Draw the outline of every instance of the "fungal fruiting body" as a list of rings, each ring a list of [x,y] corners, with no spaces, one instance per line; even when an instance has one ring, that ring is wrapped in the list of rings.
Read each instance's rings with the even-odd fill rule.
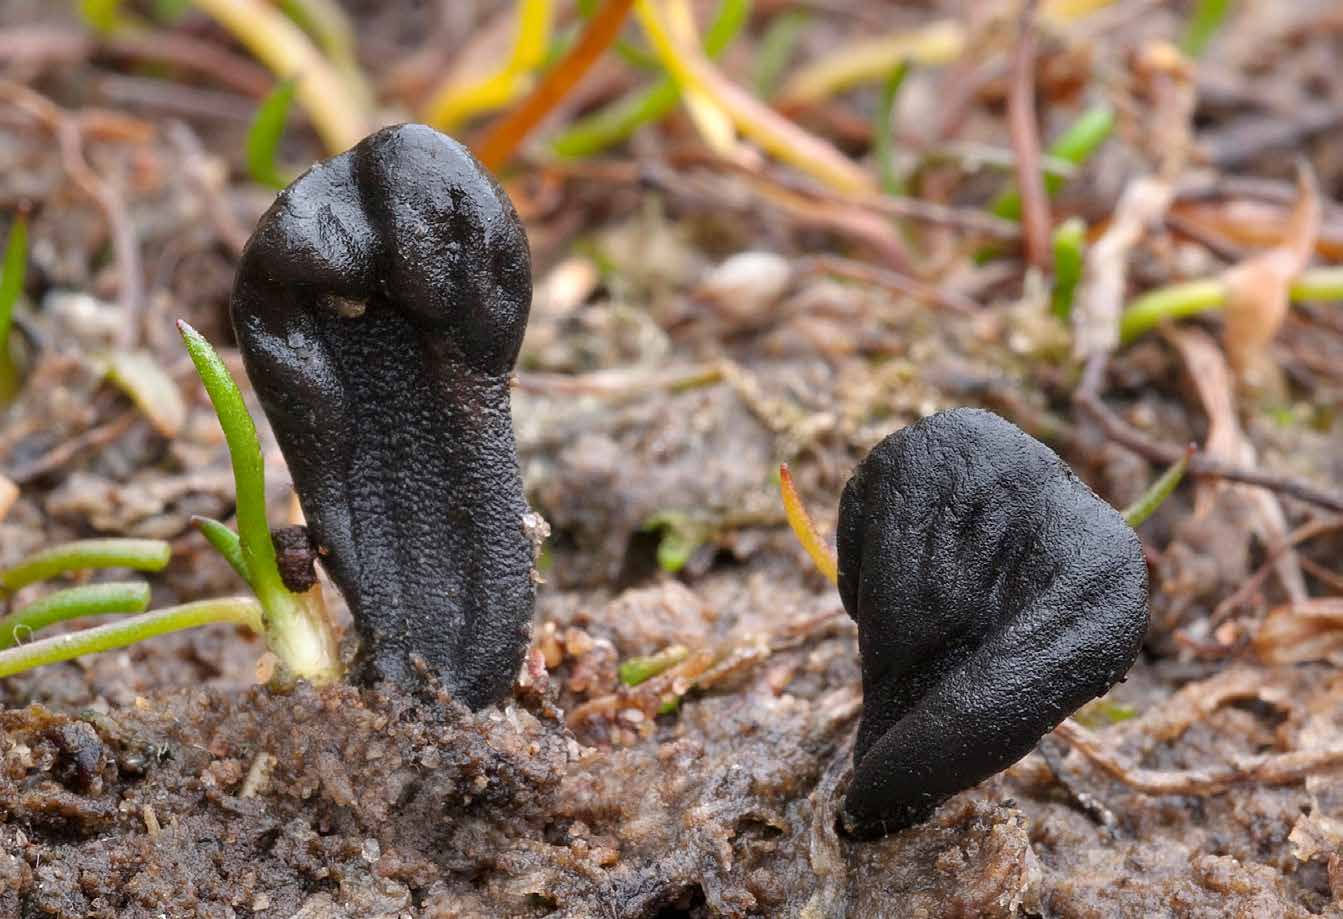
[[[843,492],[837,538],[839,591],[847,613],[858,623],[865,703],[854,750],[854,774],[842,811],[844,825],[856,837],[873,837],[924,821],[941,802],[1014,763],[1068,715],[1121,679],[1136,659],[1147,627],[1147,571],[1139,540],[1117,511],[1093,493],[1051,449],[987,410],[956,409],[934,414],[885,438],[859,465]]]
[[[530,256],[525,233],[506,194],[462,145],[424,125],[399,125],[373,134],[348,151],[317,164],[284,190],[261,219],[242,256],[231,299],[233,323],[248,372],[286,459],[319,557],[351,607],[362,645],[356,672],[363,681],[414,682],[419,658],[457,698],[476,709],[508,694],[525,650],[533,612],[532,545],[524,531],[525,504],[511,420],[508,381],[521,344],[531,300]]]

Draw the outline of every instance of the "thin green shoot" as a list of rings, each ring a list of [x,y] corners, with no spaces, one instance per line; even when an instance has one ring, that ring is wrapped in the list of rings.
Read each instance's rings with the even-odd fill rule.
[[[94,32],[105,35],[114,31],[125,23],[121,0],[78,0],[76,7],[79,18]]]
[[[1183,282],[1156,289],[1133,300],[1125,309],[1120,318],[1120,341],[1126,345],[1166,321],[1172,321],[1222,309],[1225,305],[1228,293],[1227,284],[1219,278]],[[1343,265],[1306,270],[1289,287],[1289,298],[1294,301],[1343,301]]]
[[[245,141],[245,158],[249,174],[256,182],[277,189],[283,188],[289,183],[277,165],[278,150],[295,96],[297,83],[294,78],[279,81],[258,107],[249,126]]]
[[[1112,133],[1116,121],[1114,110],[1107,104],[1099,104],[1088,109],[1056,138],[1046,151],[1047,157],[1076,166],[1082,165]],[[993,201],[989,208],[993,215],[1007,220],[1020,220],[1021,202],[1019,191],[1012,185]],[[1045,171],[1043,179],[1046,191],[1051,196],[1057,194],[1065,182],[1065,178],[1053,172]]]
[[[1089,729],[1096,730],[1134,718],[1140,713],[1133,705],[1116,702],[1104,697],[1088,704],[1074,714],[1073,719]]]
[[[150,587],[143,582],[110,582],[84,585],[57,591],[41,598],[0,619],[0,650],[18,645],[46,626],[89,616],[143,613],[150,603]]]
[[[243,570],[249,574],[247,581],[263,607],[267,645],[297,675],[315,682],[328,682],[340,676],[340,663],[334,635],[320,602],[287,590],[279,573],[266,512],[264,466],[256,429],[236,382],[210,344],[188,324],[179,320],[178,328],[217,415],[228,446],[234,473],[239,537]]]
[[[873,133],[873,153],[877,163],[880,183],[883,191],[890,196],[902,196],[905,192],[905,181],[896,169],[894,159],[894,111],[900,90],[910,69],[908,58],[901,60],[892,70],[884,83],[874,116]]]
[[[681,645],[672,645],[652,655],[629,658],[618,666],[618,677],[624,685],[634,687],[662,673],[685,660],[689,654],[689,649]]]
[[[155,0],[153,7],[154,16],[159,22],[169,25],[175,24],[188,12],[192,5],[192,0]]]
[[[1289,292],[1292,299],[1299,301],[1326,300],[1343,300],[1343,266],[1333,266],[1304,271],[1290,286]]]
[[[215,623],[229,623],[246,627],[258,634],[263,634],[261,606],[250,597],[229,597],[201,601],[140,614],[103,625],[48,638],[0,651],[0,677],[8,676],[41,666],[126,647],[156,636]]]
[[[243,554],[240,538],[234,531],[220,521],[210,518],[196,515],[191,518],[191,522],[202,534],[213,548],[222,556],[239,576],[250,586],[252,579]]]
[[[7,569],[0,571],[0,589],[13,592],[33,583],[74,571],[108,568],[127,568],[140,571],[155,572],[165,568],[171,556],[171,546],[164,541],[149,539],[107,538],[75,541],[40,550]]]
[[[1066,320],[1071,314],[1075,294],[1083,273],[1085,254],[1086,223],[1082,218],[1075,216],[1065,221],[1056,228],[1052,239],[1054,275],[1051,293],[1051,309],[1056,317]]]
[[[660,536],[657,551],[658,566],[662,571],[672,574],[679,572],[689,561],[693,555],[706,541],[709,535],[707,528],[686,514],[675,511],[663,511],[650,515],[643,527],[644,532],[658,532]]]
[[[680,98],[679,88],[671,76],[667,75],[650,87],[632,92],[598,111],[577,120],[550,141],[550,147],[557,156],[575,159],[590,156],[626,140],[644,125],[659,121],[676,109]],[[722,0],[704,37],[705,51],[711,59],[719,57],[737,36],[748,18],[749,0]]]
[[[19,386],[19,376],[10,341],[15,306],[22,292],[25,278],[28,249],[28,219],[26,213],[20,211],[12,222],[6,243],[0,277],[0,408],[10,402],[17,393]]]
[[[1209,43],[1222,24],[1231,4],[1229,0],[1198,0],[1191,16],[1184,36],[1181,42],[1181,50],[1191,57],[1201,56]]]
[[[1164,472],[1130,507],[1123,511],[1123,517],[1130,527],[1136,528],[1149,518],[1175,490],[1183,479],[1188,469],[1190,462],[1196,451],[1196,447],[1191,443],[1181,458]]]
[[[805,11],[791,11],[775,16],[758,44],[754,59],[752,82],[756,95],[762,99],[769,100],[776,94],[783,74],[792,60],[809,17]]]

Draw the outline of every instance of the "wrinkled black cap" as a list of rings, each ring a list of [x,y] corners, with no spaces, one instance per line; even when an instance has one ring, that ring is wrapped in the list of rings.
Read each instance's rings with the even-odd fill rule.
[[[477,708],[508,693],[527,644],[533,608],[532,548],[521,523],[526,512],[510,416],[508,379],[523,338],[531,297],[530,258],[525,234],[507,195],[462,145],[423,124],[381,129],[346,152],[315,165],[281,193],[259,223],[242,256],[231,301],[234,326],[248,372],[285,455],[319,555],[350,604],[362,641],[359,677],[414,682],[412,655],[422,658],[460,699]]]
[[[855,836],[876,836],[923,821],[943,800],[1005,768],[1029,752],[1039,739],[1084,703],[1108,690],[1134,663],[1146,631],[1148,575],[1139,540],[1117,511],[1093,493],[1050,449],[999,416],[975,408],[937,413],[887,437],[858,466],[842,495],[838,533],[839,589],[845,609],[858,625],[863,674],[864,708],[854,752],[855,772],[843,809],[844,823]]]

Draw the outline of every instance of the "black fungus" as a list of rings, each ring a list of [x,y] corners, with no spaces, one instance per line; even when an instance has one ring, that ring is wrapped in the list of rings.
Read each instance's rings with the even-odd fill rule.
[[[864,709],[854,749],[854,775],[842,809],[844,825],[856,837],[873,837],[926,820],[939,803],[1014,763],[1068,715],[1121,679],[1136,659],[1147,625],[1147,571],[1139,540],[1120,514],[1098,497],[1047,447],[990,411],[957,409],[932,415],[885,438],[860,464],[843,492],[837,538],[840,595],[846,610],[858,624],[863,676]]]
[[[524,499],[510,414],[509,379],[522,341],[531,300],[530,256],[525,233],[507,195],[463,146],[424,125],[401,125],[378,131],[347,152],[316,164],[279,195],[248,241],[232,291],[232,317],[246,368],[285,455],[318,553],[351,607],[362,644],[355,675],[364,682],[414,683],[419,657],[457,698],[476,709],[508,694],[527,645],[533,609],[532,546],[523,529]]]

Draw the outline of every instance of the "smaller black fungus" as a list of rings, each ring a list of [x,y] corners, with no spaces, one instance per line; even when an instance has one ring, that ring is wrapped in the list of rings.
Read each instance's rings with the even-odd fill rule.
[[[932,415],[885,438],[858,466],[842,495],[838,533],[839,588],[845,609],[858,624],[863,676],[864,709],[854,749],[854,774],[842,811],[844,828],[858,838],[874,837],[923,822],[941,802],[1014,763],[1072,712],[1120,680],[1136,659],[1146,630],[1148,575],[1139,540],[1120,514],[1096,495],[1046,446],[990,411],[957,409]]]

